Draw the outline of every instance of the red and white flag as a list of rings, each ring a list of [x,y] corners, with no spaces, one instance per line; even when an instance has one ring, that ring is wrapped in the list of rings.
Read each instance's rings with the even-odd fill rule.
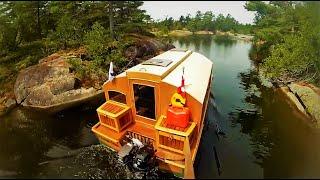
[[[185,80],[183,74],[184,76],[184,69],[183,67],[183,72],[181,81],[181,85],[179,86],[177,92],[178,90],[178,92],[182,97],[186,98],[185,82]]]

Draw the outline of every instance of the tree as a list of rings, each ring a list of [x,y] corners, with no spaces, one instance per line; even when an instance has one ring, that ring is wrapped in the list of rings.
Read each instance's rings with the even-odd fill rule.
[[[187,25],[187,29],[190,30],[193,34],[196,30],[197,32],[198,27],[197,29],[197,23],[196,19],[192,18],[188,23]]]
[[[276,7],[261,1],[247,1],[244,7],[249,11],[254,11],[256,12],[255,17],[255,23],[258,24],[260,20],[275,12],[277,8]]]
[[[278,77],[283,78],[288,76],[298,79],[308,80],[316,83],[320,85],[320,21],[318,17],[320,10],[320,4],[313,2],[308,2],[303,5],[298,5],[293,11],[296,13],[297,31],[284,35],[283,42],[275,44],[271,51],[270,56],[265,59],[263,66],[267,71],[269,76],[274,78]],[[289,16],[284,15],[284,19]],[[286,11],[288,13],[292,13],[287,11]]]
[[[204,13],[203,16],[202,20],[203,22],[203,26],[202,28],[206,30],[214,31],[215,29],[213,21],[214,21],[214,16],[212,12],[210,11],[208,11]]]
[[[109,36],[107,31],[106,30],[100,23],[96,22],[92,27],[92,30],[87,32],[85,35],[84,39],[84,43],[87,50],[88,50],[89,54],[93,56],[94,58],[98,56],[102,56],[107,50],[109,41],[110,42],[112,42],[112,37]]]
[[[81,41],[81,36],[82,32],[81,25],[76,19],[72,19],[70,16],[66,15],[65,14],[58,22],[58,24],[56,30],[52,35],[54,39],[52,40],[57,40],[59,44],[61,44],[63,48],[63,49],[79,44]]]
[[[186,26],[187,23],[185,18],[182,14],[179,19],[179,21],[182,26]]]
[[[114,30],[113,17],[113,4],[112,6],[113,2],[111,1],[109,1],[109,27],[111,38],[114,39],[114,35],[113,28]]]

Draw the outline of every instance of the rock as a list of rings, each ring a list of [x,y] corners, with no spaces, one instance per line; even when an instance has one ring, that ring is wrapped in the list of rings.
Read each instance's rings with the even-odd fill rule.
[[[9,178],[15,177],[19,174],[18,173],[13,171],[1,170],[0,171],[0,176],[3,178],[8,178],[11,177]]]
[[[174,45],[165,44],[153,38],[152,38],[145,36],[133,34],[131,34],[130,37],[135,39],[135,43],[127,48],[124,53],[125,57],[129,59],[140,58],[144,56],[150,55],[155,56],[159,54],[159,52],[164,51],[166,51],[173,48],[171,47]]]
[[[305,83],[292,83],[288,85],[288,86],[293,93],[294,93],[300,98],[304,105],[307,112],[315,119],[318,126],[320,127],[320,94],[319,94]]]
[[[267,78],[263,69],[259,68],[258,72],[258,76],[260,81],[262,85],[269,88],[273,87],[273,85],[271,81],[269,81],[271,80]]]
[[[6,99],[6,97],[0,97],[0,104],[2,104]]]
[[[294,103],[298,110],[307,116],[307,113],[303,106],[297,98],[290,90],[287,86],[282,86],[284,87],[280,87],[281,91],[287,95],[287,96],[290,100],[290,101]]]
[[[73,150],[65,146],[57,144],[58,145],[55,145],[49,149],[47,153],[45,155],[50,158],[56,159],[61,158],[65,158],[73,156],[78,154],[81,150],[79,149]]]
[[[214,33],[210,31],[198,31],[196,32],[195,33],[195,34],[202,35],[213,35]]]
[[[179,37],[182,36],[189,36],[193,34],[193,33],[187,30],[174,30],[170,32],[169,31],[169,36]]]
[[[258,87],[254,84],[250,84],[249,88],[248,89],[248,93],[257,97],[261,97],[261,93]]]
[[[0,116],[5,114],[11,110],[16,106],[16,102],[13,98],[7,97],[2,97],[0,100]]]
[[[91,98],[98,91],[93,88],[85,89],[87,88],[81,88],[77,85],[75,75],[69,71],[70,66],[67,61],[65,57],[58,55],[60,54],[55,53],[48,57],[40,60],[38,64],[27,68],[23,70],[19,73],[14,86],[14,92],[16,99],[17,103],[27,107],[39,107],[44,110],[48,107],[49,108],[57,110],[63,110],[60,108],[53,108],[54,106],[69,107],[69,106],[78,103],[69,103],[70,101],[74,102],[85,102],[86,97]],[[64,104],[68,104],[68,106],[64,106]],[[81,99],[81,101],[76,100]]]
[[[59,83],[64,83],[63,79],[67,77],[71,78],[75,76],[69,72],[69,65],[64,58],[54,54],[44,59],[40,60],[38,64],[27,68],[23,70],[19,73],[14,86],[14,91],[18,105],[19,104],[24,101],[29,95],[31,93],[40,86],[47,86],[51,87],[54,92],[58,91],[62,92],[70,89],[63,89],[63,85],[60,84],[61,88],[57,88],[54,86],[59,86]]]
[[[6,111],[6,108],[2,105],[0,103],[0,116],[4,115]]]
[[[8,112],[10,110],[16,106],[16,101],[15,100],[10,98],[11,99],[9,99],[6,101],[5,106],[7,109]]]

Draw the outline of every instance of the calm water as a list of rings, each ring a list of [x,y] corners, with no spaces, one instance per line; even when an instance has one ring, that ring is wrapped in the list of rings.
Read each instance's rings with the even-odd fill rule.
[[[194,36],[196,37],[180,38],[172,41],[175,46],[179,48],[187,48],[203,54],[214,62],[214,81],[212,89],[217,109],[209,106],[208,118],[211,124],[216,120],[226,134],[224,138],[222,137],[218,140],[213,128],[210,128],[204,132],[200,148],[199,163],[197,166],[197,177],[202,178],[280,178],[313,177],[320,178],[320,131],[312,129],[286,101],[284,97],[279,92],[261,85],[254,67],[254,66],[247,56],[252,44],[240,41],[220,41],[216,40],[211,36]],[[220,162],[222,174],[218,175],[213,147],[215,145]]]
[[[248,58],[248,54],[251,44],[239,41],[216,41],[210,36],[197,36],[172,40],[172,43],[177,47],[192,49],[203,54],[214,62],[214,81],[212,90],[216,107],[210,104],[207,115],[210,124],[209,128],[204,131],[197,159],[196,174],[198,178],[265,178],[320,177],[320,132],[307,125],[297,112],[290,107],[282,95],[270,88],[266,88],[260,84],[254,67]],[[70,178],[75,177],[74,170],[83,168],[81,164],[68,164],[73,159],[68,157],[79,149],[99,143],[90,129],[98,120],[94,107],[79,107],[53,116],[20,108],[15,109],[4,117],[0,117],[0,177],[65,177]],[[214,132],[213,125],[216,120],[227,136],[218,138]],[[218,175],[216,161],[214,155],[215,146],[221,166],[221,174]],[[100,166],[94,164],[89,167]]]

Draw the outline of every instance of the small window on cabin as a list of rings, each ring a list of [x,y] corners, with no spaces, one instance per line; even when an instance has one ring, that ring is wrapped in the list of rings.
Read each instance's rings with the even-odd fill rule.
[[[136,114],[138,115],[152,119],[155,119],[155,102],[154,87],[146,86],[145,85],[133,84],[134,94],[135,102]]]
[[[123,94],[119,92],[115,91],[108,91],[109,99],[110,100],[111,100],[125,104],[126,104],[126,96]]]

